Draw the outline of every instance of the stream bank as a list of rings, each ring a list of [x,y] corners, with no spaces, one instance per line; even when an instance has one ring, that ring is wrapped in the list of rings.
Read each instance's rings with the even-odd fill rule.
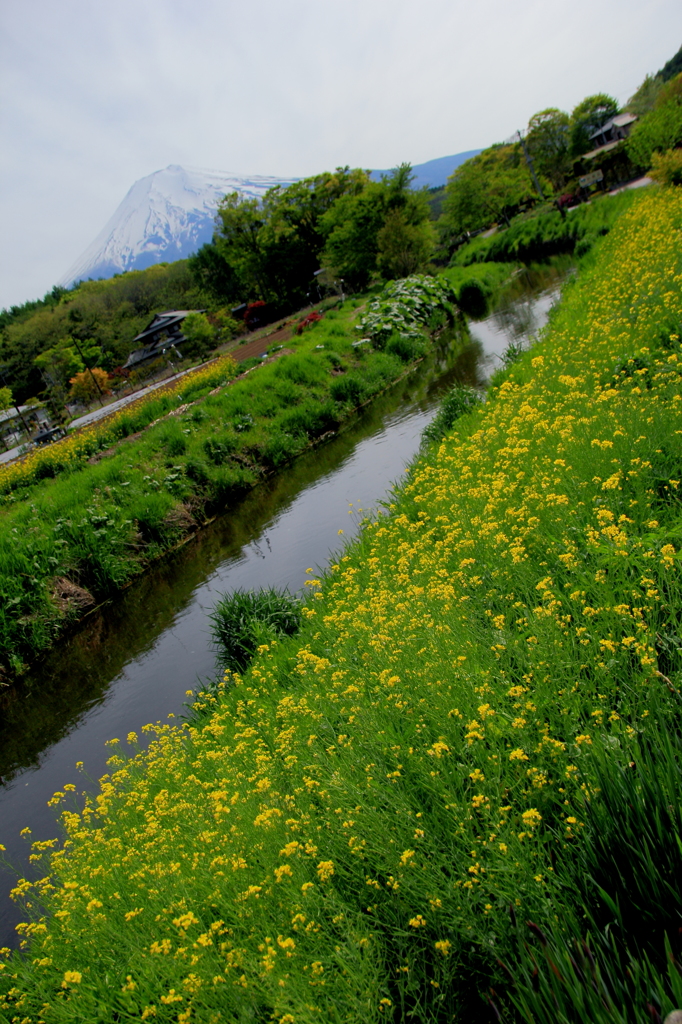
[[[82,760],[89,778],[96,779],[106,771],[107,739],[140,730],[143,724],[183,713],[187,688],[215,674],[210,638],[208,616],[223,593],[239,588],[286,587],[295,592],[303,588],[306,567],[324,566],[332,553],[355,531],[363,513],[386,497],[419,450],[421,433],[436,412],[443,393],[457,381],[481,387],[509,345],[526,341],[546,320],[564,275],[551,268],[528,271],[490,318],[469,324],[470,342],[453,356],[445,340],[415,371],[367,407],[339,436],[320,448],[306,453],[280,473],[257,486],[229,516],[221,517],[95,615],[59,649],[52,652],[25,680],[21,700],[3,698],[0,732],[0,839],[15,870],[5,870],[0,877],[0,944],[16,945],[14,927],[21,915],[7,897],[18,872],[26,873],[30,840],[51,838],[58,833],[57,812],[46,804],[55,790],[68,783],[92,790],[95,785],[74,768]],[[33,830],[30,839],[18,836],[25,826]]]

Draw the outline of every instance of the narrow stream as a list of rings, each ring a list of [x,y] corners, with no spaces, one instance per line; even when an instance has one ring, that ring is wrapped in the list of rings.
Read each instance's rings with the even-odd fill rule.
[[[293,592],[302,589],[307,567],[323,568],[342,543],[356,533],[362,514],[387,496],[419,449],[421,433],[433,416],[444,392],[457,380],[481,386],[509,344],[524,342],[541,327],[558,295],[566,269],[548,268],[518,277],[494,315],[470,325],[467,338],[442,343],[428,360],[378,399],[333,441],[301,457],[277,475],[257,487],[236,509],[201,532],[173,556],[92,617],[33,672],[16,695],[3,695],[0,710],[0,843],[7,848],[5,867],[0,867],[0,946],[18,944],[14,926],[22,917],[8,895],[19,874],[29,874],[29,843],[58,836],[57,811],[46,805],[51,796],[67,782],[91,790],[106,769],[106,741],[183,711],[187,690],[216,673],[209,631],[209,615],[222,594],[238,588],[287,587]],[[75,767],[77,760],[85,763],[86,778]],[[20,830],[29,827],[32,835],[21,838]]]

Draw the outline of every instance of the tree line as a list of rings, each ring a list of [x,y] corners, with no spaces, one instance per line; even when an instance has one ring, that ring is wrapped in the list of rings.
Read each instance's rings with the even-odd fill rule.
[[[96,367],[109,373],[123,364],[153,313],[172,308],[207,310],[206,315],[188,324],[191,341],[186,350],[200,355],[245,327],[234,307],[265,306],[271,319],[303,307],[326,291],[361,291],[378,279],[390,280],[443,265],[466,236],[495,223],[508,225],[513,216],[576,187],[581,158],[593,146],[592,135],[620,111],[617,101],[606,93],[587,96],[569,113],[551,107],[531,116],[527,128],[512,141],[491,146],[457,168],[440,194],[412,188],[411,166],[405,163],[375,182],[368,171],[343,167],[272,189],[261,199],[247,199],[235,192],[225,197],[219,207],[213,239],[189,259],[122,274],[108,280],[80,282],[70,290],[55,287],[42,299],[0,312],[0,370],[16,401],[60,391],[61,402],[67,397],[69,381]],[[662,181],[682,182],[682,48],[655,77],[649,75],[624,107],[640,118],[622,147],[633,169],[652,170]],[[88,373],[81,381],[83,396],[93,380]]]

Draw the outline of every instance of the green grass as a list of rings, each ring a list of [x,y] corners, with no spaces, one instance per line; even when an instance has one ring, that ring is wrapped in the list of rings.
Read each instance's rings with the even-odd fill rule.
[[[116,416],[114,423],[36,455],[28,471],[7,472],[6,484],[11,490],[0,513],[0,669],[15,671],[53,643],[80,611],[74,604],[65,606],[52,596],[56,580],[66,579],[88,591],[96,602],[110,596],[210,518],[225,511],[268,473],[279,469],[329,432],[334,432],[360,406],[397,379],[426,346],[425,336],[419,347],[410,340],[378,352],[369,345],[353,348],[361,309],[350,303],[342,310],[329,310],[321,322],[286,344],[293,351],[229,384],[214,380],[226,370],[203,371],[183,385],[180,393],[162,395]]]
[[[628,210],[637,197],[635,191],[627,191],[614,196],[603,196],[566,213],[565,218],[556,210],[521,215],[513,220],[510,227],[487,238],[477,237],[456,252],[452,261],[452,267],[470,267],[478,263],[519,261],[526,262],[538,261],[561,253],[574,253],[579,257],[584,256],[600,237],[608,233],[621,215]]]
[[[112,1020],[334,1022],[461,1022],[493,1020],[644,1023],[678,1005],[679,981],[665,947],[679,960],[679,919],[682,626],[680,481],[682,477],[681,330],[660,331],[682,323],[681,194],[663,192],[637,200],[570,288],[540,342],[513,364],[485,401],[455,420],[451,433],[421,454],[400,492],[312,587],[299,634],[266,642],[248,670],[195,699],[194,716],[181,727],[158,725],[149,752],[132,759],[137,737],[117,743],[101,791],[82,814],[65,813],[68,845],[49,856],[50,844],[35,845],[45,878],[33,888],[21,882],[15,896],[28,902],[25,952],[8,958],[0,982],[9,1019],[52,1022]]]
[[[219,666],[225,670],[242,673],[252,660],[259,645],[294,634],[299,630],[302,618],[300,601],[288,593],[271,588],[254,592],[237,591],[225,596],[219,601],[211,615],[211,631]]]

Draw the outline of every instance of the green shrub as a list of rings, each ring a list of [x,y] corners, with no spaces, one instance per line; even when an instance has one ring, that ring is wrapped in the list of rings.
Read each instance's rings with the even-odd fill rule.
[[[390,355],[394,355],[404,363],[412,362],[423,355],[425,351],[425,346],[418,338],[404,337],[396,332],[387,342],[385,348],[385,352]]]
[[[481,402],[481,394],[475,389],[466,385],[456,384],[445,396],[435,417],[422,433],[422,442],[427,444],[433,442],[440,441],[451,429],[456,420],[468,412]]]
[[[475,319],[480,319],[486,316],[489,310],[489,295],[481,282],[474,279],[471,279],[464,282],[459,290],[458,299],[458,303],[460,307],[466,314]]]
[[[210,617],[213,642],[217,653],[217,659],[222,669],[243,672],[251,661],[258,646],[268,634],[272,637],[289,636],[297,632],[301,623],[301,603],[286,590],[282,591],[271,588],[258,591],[238,590],[220,601]]]

